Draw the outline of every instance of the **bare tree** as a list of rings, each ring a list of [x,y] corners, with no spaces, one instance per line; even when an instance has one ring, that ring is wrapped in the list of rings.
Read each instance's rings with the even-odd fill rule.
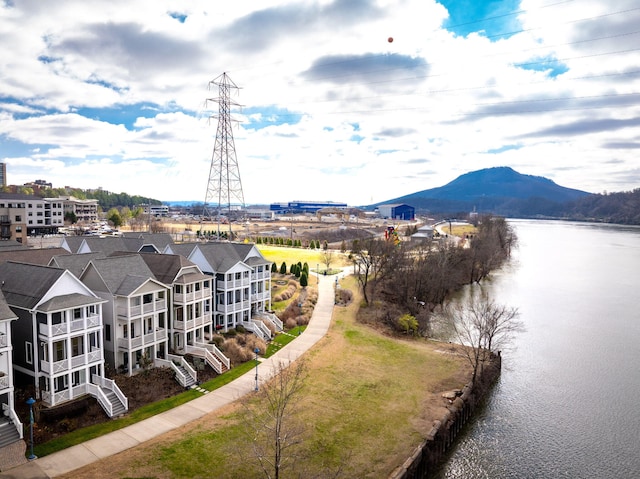
[[[381,279],[384,272],[387,271],[386,266],[391,258],[394,247],[394,243],[373,237],[362,241],[353,241],[352,255],[355,270],[354,272],[363,292],[363,298],[366,304],[372,302],[375,296],[375,291],[376,281]],[[370,282],[372,284],[369,297],[367,288]]]
[[[325,266],[325,272],[328,272],[330,268],[331,262],[333,261],[334,255],[333,251],[328,249],[324,249],[322,252],[323,263]]]
[[[300,397],[306,375],[305,363],[300,360],[292,365],[281,362],[276,364],[276,373],[273,379],[264,385],[254,400],[249,400],[244,404],[247,411],[245,418],[245,423],[252,442],[254,455],[266,479],[279,479],[284,471],[295,466],[300,451],[298,446],[302,443],[304,428],[296,419],[297,401]]]
[[[518,320],[519,314],[518,309],[495,303],[483,291],[478,294],[470,294],[467,300],[445,309],[445,317],[452,328],[456,341],[465,346],[464,351],[473,371],[472,383],[476,382],[478,373],[481,373],[485,363],[490,360],[493,353],[507,346],[512,339],[514,334],[523,330],[523,324]]]

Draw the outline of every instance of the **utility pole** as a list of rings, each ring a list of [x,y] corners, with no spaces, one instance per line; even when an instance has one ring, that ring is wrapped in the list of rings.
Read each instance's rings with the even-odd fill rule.
[[[203,209],[203,217],[211,217],[210,203],[217,205],[217,238],[220,239],[221,210],[226,207],[229,230],[229,240],[232,236],[231,217],[232,200],[235,200],[243,211],[245,207],[244,199],[232,129],[231,107],[240,105],[231,101],[230,96],[231,89],[239,89],[226,73],[224,73],[208,83],[210,89],[214,86],[218,87],[219,94],[218,98],[208,98],[207,102],[218,102],[218,115],[213,117],[218,119],[218,123],[209,176]],[[202,232],[202,219],[200,232]]]

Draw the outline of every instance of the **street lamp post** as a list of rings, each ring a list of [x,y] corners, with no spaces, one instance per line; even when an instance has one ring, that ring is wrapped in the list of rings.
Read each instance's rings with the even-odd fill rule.
[[[317,284],[319,284],[319,264],[317,264],[316,273],[317,271]]]
[[[37,458],[33,451],[34,444],[33,435],[34,416],[33,415],[33,406],[36,401],[31,397],[25,402],[29,406],[30,420],[30,454],[28,457],[29,460],[33,460]]]
[[[258,381],[258,363],[259,365],[258,357],[258,353],[260,352],[259,348],[255,348],[254,351],[256,356],[255,357],[255,363],[256,367],[255,376],[255,391],[257,391],[259,390]]]

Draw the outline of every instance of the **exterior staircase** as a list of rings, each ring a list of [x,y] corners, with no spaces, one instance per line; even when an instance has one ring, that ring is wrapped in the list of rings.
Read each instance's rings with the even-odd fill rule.
[[[197,384],[197,382],[195,378],[187,371],[187,369],[181,366],[176,364],[175,368],[180,371],[185,378],[185,383],[183,386],[186,388],[190,388],[195,385]]]
[[[111,390],[105,390],[106,397],[109,402],[112,406],[111,415],[112,418],[119,417],[127,412],[125,406],[117,396],[115,392]]]
[[[0,420],[0,449],[22,439],[20,435],[12,421],[6,417],[2,417]]]

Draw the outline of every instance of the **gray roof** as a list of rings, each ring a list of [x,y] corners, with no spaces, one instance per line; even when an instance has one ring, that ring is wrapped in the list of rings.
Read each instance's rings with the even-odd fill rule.
[[[0,292],[0,320],[17,319],[17,317],[14,313],[10,308],[1,290]]]
[[[165,284],[173,284],[183,268],[188,267],[195,266],[195,264],[184,257],[180,255],[162,254],[144,253],[140,253],[140,256],[145,262],[154,275],[157,280]]]
[[[74,275],[79,278],[87,264],[92,260],[98,258],[104,258],[106,253],[100,252],[95,253],[73,254],[65,254],[54,256],[49,263],[50,266],[54,266],[69,270]]]
[[[11,305],[28,309],[32,309],[51,288],[65,272],[63,269],[45,266],[13,262],[0,263],[0,288],[6,299],[7,303]]]
[[[206,259],[212,266],[216,273],[224,273],[240,262],[250,265],[263,264],[271,263],[261,256],[248,258],[247,257],[252,250],[254,246],[253,244],[222,242],[208,242],[210,243],[199,244],[198,247]]]
[[[19,250],[29,249],[28,248],[27,246],[17,241],[8,239],[6,240],[0,240],[0,251]]]
[[[45,248],[43,249],[27,248],[25,249],[6,251],[0,251],[0,262],[10,261],[33,264],[48,265],[53,257],[57,255],[64,255],[69,254],[67,250],[63,248]]]
[[[141,240],[131,238],[127,239],[119,237],[107,237],[103,238],[92,236],[85,237],[85,241],[88,247],[91,252],[102,252],[107,255],[117,251],[126,251],[137,252],[142,245]]]
[[[145,282],[151,279],[155,279],[154,275],[145,262],[137,253],[133,255],[113,256],[105,258],[93,259],[91,263],[99,273],[109,292],[114,295],[129,295]]]
[[[158,251],[162,251],[168,244],[172,244],[173,240],[170,234],[166,233],[154,233],[138,232],[140,233],[132,232],[127,232],[122,234],[122,238],[131,238],[141,240],[143,245],[151,245],[155,246]]]
[[[77,253],[84,240],[87,237],[79,236],[65,236],[62,241],[62,242],[66,242],[69,248],[71,253]]]
[[[196,247],[198,246],[198,243],[177,243],[179,244],[174,243],[169,246],[174,254],[178,254],[188,258]]]
[[[92,304],[103,303],[107,300],[101,300],[98,298],[77,293],[70,294],[64,295],[54,297],[39,306],[38,311],[49,312],[64,310],[78,307]]]

